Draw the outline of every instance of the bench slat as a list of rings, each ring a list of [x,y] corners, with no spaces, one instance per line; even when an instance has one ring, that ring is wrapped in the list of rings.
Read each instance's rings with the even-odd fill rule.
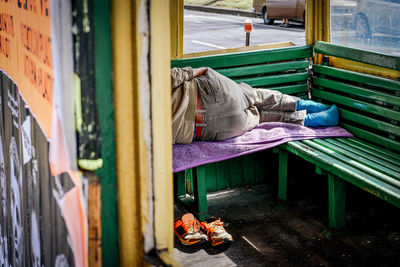
[[[272,90],[276,90],[281,92],[281,93],[294,95],[302,93],[305,94],[308,92],[308,88],[307,84],[300,84],[298,85],[294,85],[275,87],[268,87],[268,89]]]
[[[367,166],[360,163],[359,161],[353,160],[347,156],[343,155],[339,153],[334,149],[330,146],[326,147],[318,144],[318,138],[313,140],[303,140],[302,142],[313,148],[326,154],[334,158],[339,161],[341,166],[351,166],[358,169],[371,176],[395,187],[400,190],[400,181],[373,169]]]
[[[238,53],[219,55],[208,56],[195,58],[181,59],[171,61],[171,67],[181,67],[190,66],[196,68],[206,66],[216,69],[219,68],[248,65],[283,61],[301,59],[312,57],[313,53],[312,46],[305,46],[301,47],[295,47],[258,51]]]
[[[362,139],[367,140],[373,143],[381,145],[387,147],[387,148],[395,151],[400,152],[400,143],[394,140],[389,139],[372,133],[350,125],[349,124],[341,123],[340,126],[341,126],[350,132],[354,135]]]
[[[340,117],[347,120],[355,122],[359,124],[367,126],[373,128],[373,129],[382,131],[393,134],[399,136],[400,136],[400,127],[384,122],[365,116],[361,115],[357,113],[353,112],[343,109],[339,109],[340,111]]]
[[[292,141],[280,146],[292,153],[303,158],[309,162],[320,167],[333,174],[340,177],[348,182],[353,184],[390,203],[397,207],[400,207],[400,190],[353,167],[348,165],[343,166],[342,162],[335,159],[323,152],[314,149],[303,143],[305,141]]]
[[[357,149],[351,148],[346,147],[332,139],[329,138],[325,140],[321,139],[315,139],[314,142],[329,149],[334,151],[355,161],[370,168],[382,173],[394,179],[399,182],[396,186],[396,187],[400,188],[400,169],[396,170],[393,170],[385,166],[386,162],[382,161],[378,163],[372,160],[374,157],[366,157],[359,154]]]
[[[351,153],[363,158],[365,158],[380,165],[393,171],[399,175],[400,175],[400,167],[390,163],[390,162],[385,159],[382,159],[374,154],[364,152],[363,150],[358,147],[355,147],[345,143],[341,142],[340,141],[333,138],[328,138],[323,140],[327,141],[325,142],[331,143],[337,146],[350,152]]]
[[[400,106],[400,97],[391,94],[383,93],[365,88],[347,84],[335,81],[317,77],[313,77],[313,84],[318,86],[322,86],[333,90],[346,93],[368,98],[375,101],[377,100],[386,103],[398,106]]]
[[[309,65],[309,60],[304,60],[302,61],[298,61],[286,62],[271,64],[267,64],[251,66],[233,68],[217,69],[215,70],[219,73],[230,78],[251,75],[255,75],[259,76],[265,73],[271,73],[292,70],[296,70],[301,69],[305,70]]]
[[[342,105],[359,110],[390,119],[395,120],[400,120],[399,112],[391,109],[385,108],[378,106],[365,102],[336,94],[313,88],[312,93],[313,97],[323,99],[328,101],[332,103],[339,103]]]
[[[295,82],[306,81],[307,81],[308,77],[308,73],[294,73],[292,74],[287,74],[270,76],[253,78],[243,79],[235,79],[236,82],[241,83],[241,82],[246,83],[254,87],[264,87],[270,85],[289,83]]]
[[[366,153],[364,154],[369,156],[368,157],[378,161],[386,162],[386,166],[393,169],[394,170],[398,170],[398,168],[400,172],[400,161],[398,160],[399,156],[400,155],[391,155],[386,152],[389,152],[381,149],[381,148],[373,146],[370,144],[362,143],[358,141],[361,141],[355,138],[336,138],[335,140],[349,147],[355,148],[358,152],[359,153]]]
[[[336,68],[328,66],[320,65],[317,64],[313,66],[313,71],[316,73],[331,76],[335,78],[338,78],[371,86],[379,87],[395,91],[400,91],[400,81],[397,81],[380,77],[370,75],[341,69]]]
[[[358,48],[354,48],[325,42],[317,41],[315,44],[314,49],[315,53],[321,53],[319,54],[329,55],[342,58],[364,63],[382,67],[400,71],[400,57],[393,56],[381,53],[364,50]]]

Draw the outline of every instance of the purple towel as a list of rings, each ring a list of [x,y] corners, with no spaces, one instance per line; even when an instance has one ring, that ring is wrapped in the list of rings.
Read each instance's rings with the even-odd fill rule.
[[[274,147],[290,141],[318,138],[339,137],[354,137],[349,132],[342,128],[337,126],[333,127],[325,127],[311,128],[295,124],[274,122],[270,122],[261,124],[252,130],[234,138],[222,141],[214,142],[207,142],[197,141],[187,145],[179,144],[173,145],[173,172],[177,172],[205,164],[224,160],[252,153]]]

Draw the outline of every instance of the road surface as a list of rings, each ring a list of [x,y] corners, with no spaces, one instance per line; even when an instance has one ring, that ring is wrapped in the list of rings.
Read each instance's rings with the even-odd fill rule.
[[[247,18],[230,15],[226,15],[186,10],[184,12],[184,54],[212,50],[238,47],[245,45],[244,20]],[[264,25],[262,18],[252,18],[254,30],[251,34],[250,41],[250,45],[255,45],[271,43],[291,41],[299,46],[305,45],[305,31],[301,24],[296,23],[292,23],[290,28],[285,28],[279,27],[280,21],[276,21],[274,25]]]

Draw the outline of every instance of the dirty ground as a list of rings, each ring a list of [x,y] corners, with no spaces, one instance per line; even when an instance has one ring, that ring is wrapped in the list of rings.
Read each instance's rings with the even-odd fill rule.
[[[278,201],[276,195],[276,183],[272,182],[254,186],[250,186],[208,193],[208,204],[210,213],[214,216],[219,217],[226,223],[225,229],[232,235],[235,241],[231,245],[219,248],[211,247],[208,243],[195,247],[187,247],[180,244],[175,236],[174,258],[184,266],[391,266],[400,266],[400,210],[389,204],[353,186],[347,186],[347,231],[331,236],[328,227],[328,211],[327,178],[315,175],[294,179],[289,179],[288,192],[288,200],[285,204]],[[175,217],[180,216],[186,212],[182,206],[175,204]]]

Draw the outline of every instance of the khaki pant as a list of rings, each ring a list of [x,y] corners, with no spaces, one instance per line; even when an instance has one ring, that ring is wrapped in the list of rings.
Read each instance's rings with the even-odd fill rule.
[[[209,68],[206,74],[195,78],[197,82],[199,95],[203,112],[203,123],[201,139],[210,141],[217,140],[225,140],[242,134],[252,129],[262,122],[286,122],[300,124],[304,124],[304,119],[306,114],[306,110],[296,111],[296,103],[300,98],[283,94],[278,91],[272,90],[255,88],[243,83],[239,84]]]

